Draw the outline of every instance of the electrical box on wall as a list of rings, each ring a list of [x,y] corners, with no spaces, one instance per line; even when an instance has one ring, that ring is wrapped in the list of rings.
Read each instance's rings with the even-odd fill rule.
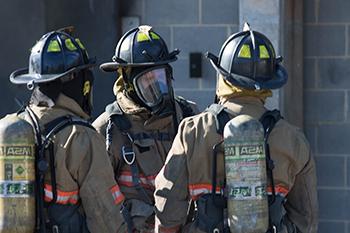
[[[202,76],[202,53],[198,52],[193,52],[195,53],[190,53],[189,56],[190,76],[192,78],[201,78]]]

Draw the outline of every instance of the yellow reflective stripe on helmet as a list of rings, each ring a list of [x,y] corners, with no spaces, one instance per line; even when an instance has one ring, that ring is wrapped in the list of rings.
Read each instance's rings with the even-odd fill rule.
[[[243,44],[239,52],[238,57],[243,58],[251,58],[251,54],[250,47],[248,44]]]
[[[68,50],[72,51],[77,50],[76,46],[75,46],[70,38],[69,38],[65,40],[65,44]]]
[[[89,94],[91,88],[90,81],[85,81],[84,83],[83,90],[83,94],[85,97],[88,93]]]
[[[159,40],[160,38],[156,33],[152,32],[150,32],[150,36],[151,34],[152,39]]]
[[[259,54],[260,59],[263,59],[270,58],[269,54],[266,47],[264,46],[266,45],[259,45],[260,55]]]
[[[146,34],[142,32],[139,32],[137,35],[137,42],[148,41],[150,40],[150,37]]]
[[[80,47],[81,49],[86,50],[84,46],[80,40],[81,39],[77,38],[75,40]]]
[[[61,50],[61,49],[57,40],[51,40],[48,46],[47,51],[48,52],[60,52]]]

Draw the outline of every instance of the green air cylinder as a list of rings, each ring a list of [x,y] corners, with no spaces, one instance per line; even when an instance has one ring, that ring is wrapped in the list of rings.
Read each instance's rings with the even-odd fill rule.
[[[32,126],[27,122],[16,115],[12,114],[5,117],[0,120],[0,233],[33,233],[35,226],[35,198],[34,194],[35,172],[35,138]]]
[[[247,115],[239,115],[228,122],[224,128],[224,141],[225,169],[227,192],[228,220],[231,233],[265,233],[268,228],[268,203],[266,191],[267,178],[266,171],[266,160],[264,142],[264,130],[262,124],[257,120]]]

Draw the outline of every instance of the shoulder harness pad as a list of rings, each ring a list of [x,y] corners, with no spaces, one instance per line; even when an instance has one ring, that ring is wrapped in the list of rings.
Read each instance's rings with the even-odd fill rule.
[[[259,120],[262,124],[264,129],[265,134],[265,138],[267,138],[271,132],[277,122],[281,119],[283,119],[283,117],[281,115],[279,110],[275,109],[273,110],[269,110],[264,113],[260,118]]]
[[[184,98],[180,96],[175,96],[175,100],[179,105],[182,111],[183,118],[184,118],[195,115],[195,113],[191,107],[190,103]]]
[[[92,129],[95,130],[95,129],[89,122],[79,118],[68,115],[66,115],[57,118],[47,123],[44,127],[44,132],[43,132],[46,137],[48,137],[58,133],[61,130],[68,126],[73,125],[81,125]]]
[[[224,127],[229,120],[236,115],[231,111],[229,110],[225,107],[219,104],[212,104],[204,111],[209,112],[211,112],[214,116],[216,121],[216,125],[217,133],[221,135],[223,134]]]
[[[117,101],[114,101],[114,102],[106,106],[105,110],[108,115],[109,119],[122,131],[125,131],[131,128],[131,124],[129,120],[125,117],[123,112],[120,107]]]

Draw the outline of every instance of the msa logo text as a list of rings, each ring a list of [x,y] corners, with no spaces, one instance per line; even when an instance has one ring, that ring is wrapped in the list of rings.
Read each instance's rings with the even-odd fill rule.
[[[1,146],[0,149],[0,155],[5,156],[28,156],[32,155],[32,148],[29,146]]]

